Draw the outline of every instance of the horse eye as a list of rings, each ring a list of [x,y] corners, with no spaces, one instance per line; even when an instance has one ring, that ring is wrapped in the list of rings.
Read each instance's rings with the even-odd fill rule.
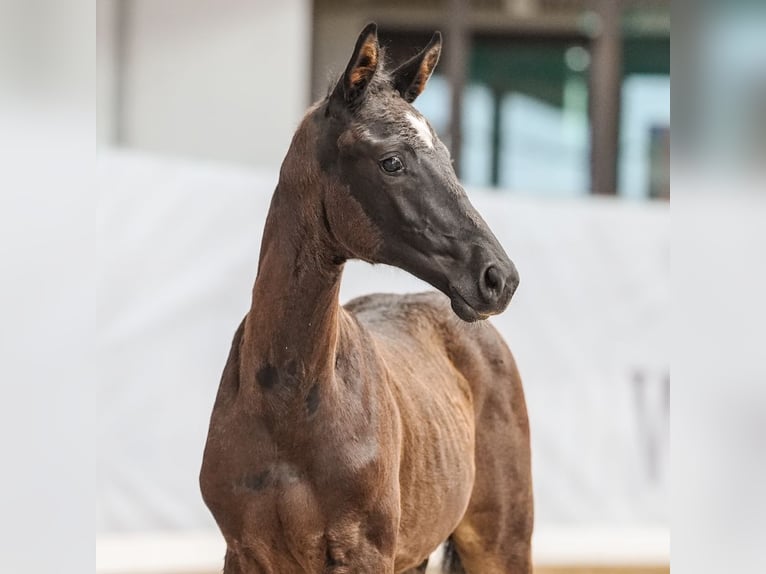
[[[380,164],[383,170],[389,173],[393,173],[398,172],[402,170],[404,166],[402,160],[397,156],[391,156],[381,161]]]

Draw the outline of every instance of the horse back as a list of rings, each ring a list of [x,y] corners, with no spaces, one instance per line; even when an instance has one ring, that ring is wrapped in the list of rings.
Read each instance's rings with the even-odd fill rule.
[[[419,365],[427,364],[429,360],[447,361],[467,384],[469,397],[477,420],[487,405],[488,400],[501,402],[516,409],[525,406],[520,377],[515,360],[506,342],[490,321],[467,323],[455,316],[447,297],[435,291],[421,293],[404,295],[388,294],[374,294],[354,299],[345,305],[345,309],[354,315],[360,324],[370,331],[383,350],[404,351],[400,357],[417,361]],[[422,370],[418,369],[417,379],[413,383],[423,383],[432,387],[433,381],[423,380]]]

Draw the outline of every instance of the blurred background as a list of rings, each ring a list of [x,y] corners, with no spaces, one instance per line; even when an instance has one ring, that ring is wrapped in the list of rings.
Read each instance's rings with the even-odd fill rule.
[[[87,572],[93,565],[92,533],[95,514],[97,572],[220,572],[223,544],[199,498],[196,480],[212,400],[231,336],[249,302],[265,205],[277,180],[276,166],[313,90],[342,70],[348,54],[339,55],[313,79],[315,7],[307,2],[179,2],[0,0],[0,292],[0,446],[4,462],[0,492],[0,559],[5,572]],[[766,535],[764,439],[766,307],[763,247],[766,243],[766,3],[759,0],[673,1],[673,233],[667,233],[669,201],[625,201],[622,187],[608,197],[587,192],[603,188],[592,178],[568,197],[560,187],[542,188],[473,184],[467,189],[521,269],[522,283],[509,310],[496,320],[521,364],[532,419],[537,518],[534,549],[538,572],[666,571],[669,515],[673,524],[673,573],[765,572],[766,559],[759,543]],[[505,2],[481,26],[532,28],[525,38],[550,38],[543,21],[604,22],[597,3]],[[392,272],[349,265],[344,300],[361,290],[423,289]],[[594,46],[603,37],[598,25],[582,36],[588,55],[588,138],[597,129],[590,109],[610,92],[594,87],[621,83],[622,73],[596,76]],[[339,10],[337,41],[352,44],[358,31],[339,33],[347,13],[360,13],[358,27],[390,6],[383,0]],[[664,398],[668,338],[672,339],[672,466],[667,466]],[[619,3],[622,39],[629,37],[628,13],[667,13],[661,4]],[[425,33],[416,16],[424,5],[414,0],[398,6],[395,23]],[[668,234],[673,244],[672,327],[663,327],[668,314]],[[440,3],[434,20],[447,37],[454,7]],[[593,159],[605,157],[593,141],[578,173],[591,173]],[[434,123],[447,116],[447,141],[452,111],[427,111]],[[274,90],[275,71],[291,90]],[[486,3],[456,8],[478,14]],[[627,52],[611,50],[626,70]],[[616,123],[620,145],[630,131]],[[478,126],[467,120],[461,138]],[[98,173],[93,172],[98,131]]]
[[[249,306],[263,223],[282,159],[307,105],[324,96],[345,66],[358,33],[367,22],[376,21],[389,60],[397,62],[415,54],[438,28],[444,35],[443,57],[425,92],[415,103],[447,144],[469,195],[520,269],[521,285],[508,311],[494,320],[515,353],[525,382],[532,431],[536,508],[535,558],[538,573],[611,572],[656,573],[669,571],[669,392],[670,2],[657,0],[97,0],[97,111],[100,268],[97,333],[99,361],[97,563],[98,572],[218,572],[222,566],[223,542],[199,494],[197,479],[210,411],[233,332]],[[350,263],[344,278],[341,300],[375,291],[415,291],[430,287],[395,269]],[[742,93],[751,85],[731,83],[732,94]]]

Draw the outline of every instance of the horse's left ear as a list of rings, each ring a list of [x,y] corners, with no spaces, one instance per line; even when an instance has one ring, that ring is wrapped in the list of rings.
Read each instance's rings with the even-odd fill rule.
[[[422,92],[425,88],[426,84],[438,62],[441,50],[441,33],[436,31],[428,44],[422,51],[396,69],[392,74],[392,79],[394,87],[407,102],[412,103]]]
[[[342,99],[344,104],[349,107],[354,107],[362,100],[371,81],[378,67],[380,54],[377,36],[377,27],[376,23],[370,23],[363,29],[358,38],[353,53],[343,74],[333,92],[333,100]]]

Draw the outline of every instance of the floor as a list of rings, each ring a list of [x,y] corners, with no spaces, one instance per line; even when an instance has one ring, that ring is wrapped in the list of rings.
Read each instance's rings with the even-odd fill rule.
[[[670,566],[541,566],[534,569],[534,574],[670,574]],[[428,568],[428,574],[441,574],[440,567]]]
[[[670,574],[670,566],[643,566],[628,567],[620,566],[616,567],[604,566],[596,566],[590,567],[586,566],[570,567],[565,566],[559,567],[548,566],[550,567],[539,567],[534,569],[534,574]]]

